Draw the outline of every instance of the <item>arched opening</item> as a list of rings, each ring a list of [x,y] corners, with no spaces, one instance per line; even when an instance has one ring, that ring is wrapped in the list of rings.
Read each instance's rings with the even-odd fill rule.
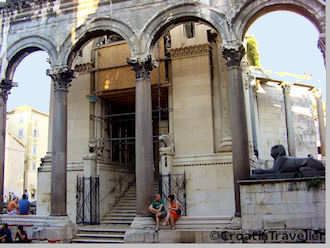
[[[51,85],[50,79],[46,74],[46,70],[50,68],[50,61],[48,53],[37,47],[28,47],[16,53],[9,62],[9,66],[7,72],[7,78],[12,80],[17,83],[17,87],[12,88],[11,93],[8,98],[7,107],[7,114],[6,137],[4,191],[4,195],[7,201],[13,198],[13,194],[21,199],[24,189],[28,190],[29,199],[32,203],[31,212],[35,214],[38,189],[38,183],[37,176],[41,158],[45,156],[48,151],[48,137],[49,115]]]
[[[255,54],[258,53],[260,61],[258,62],[247,59],[247,64],[253,79],[250,83],[253,87],[250,92],[251,138],[255,152],[260,161],[264,161],[265,166],[272,166],[272,159],[270,155],[270,148],[277,144],[283,144],[291,156],[305,157],[309,154],[318,156],[320,149],[320,133],[318,125],[317,100],[314,93],[316,87],[325,93],[325,71],[323,57],[317,46],[319,38],[320,23],[316,17],[310,16],[307,11],[296,6],[285,6],[279,5],[263,9],[250,19],[244,33],[246,42],[254,49],[252,57],[256,58]],[[256,42],[259,48],[254,47]]]
[[[159,82],[156,89],[156,96],[153,100],[153,105],[162,111],[153,118],[154,128],[154,136],[160,136],[162,141],[161,145],[155,144],[155,154],[159,154],[159,172],[161,180],[161,193],[165,200],[169,193],[175,193],[178,200],[185,206],[184,215],[234,215],[235,209],[234,202],[233,175],[231,167],[216,166],[211,162],[215,157],[230,161],[231,141],[228,107],[229,93],[226,64],[221,52],[222,39],[220,31],[203,18],[192,16],[182,16],[172,20],[154,29],[152,33],[151,50],[154,57],[159,58],[158,63],[165,76],[164,80]],[[201,166],[195,166],[197,163],[209,165],[208,169],[217,176],[217,180],[204,182],[201,178],[206,169]],[[197,206],[196,199],[204,199],[209,198],[203,203],[203,209]],[[227,204],[217,205],[223,197],[227,197]],[[214,192],[212,199],[207,197],[209,191]],[[192,182],[198,182],[198,186],[193,184]],[[223,181],[223,175],[227,175]]]

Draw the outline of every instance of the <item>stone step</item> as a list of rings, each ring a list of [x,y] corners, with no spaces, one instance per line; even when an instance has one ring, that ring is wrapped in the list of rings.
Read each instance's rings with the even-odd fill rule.
[[[122,216],[116,217],[118,216],[107,216],[103,218],[102,221],[109,220],[126,220],[124,221],[128,220],[133,221],[134,219],[134,217],[126,216]]]
[[[98,233],[111,234],[109,233],[118,234],[126,234],[124,233],[128,230],[124,228],[110,228],[112,229],[106,228],[79,228],[78,231],[80,233],[88,234],[89,233]]]
[[[124,240],[118,239],[91,239],[85,238],[87,239],[83,238],[74,238],[72,241],[72,243],[124,243]]]
[[[126,216],[131,217],[135,217],[136,215],[136,213],[129,213],[131,212],[127,213],[128,212],[122,213],[115,213],[111,212],[111,213],[105,215],[104,217],[113,217],[111,216],[115,217]]]
[[[118,206],[114,208],[113,211],[110,212],[112,212],[118,210],[129,211],[133,212],[131,211],[136,211],[136,207],[134,206],[130,206],[118,207]]]
[[[131,206],[136,206],[136,202],[134,201],[130,202],[119,202],[116,206],[123,205],[126,206],[124,205]]]
[[[127,209],[125,208],[129,209],[133,208],[134,210],[136,208],[136,204],[132,204],[134,203],[130,204],[120,204],[116,205],[116,208]]]
[[[112,239],[120,239],[124,238],[125,234],[126,233],[122,234],[107,234],[91,233],[80,233],[75,236],[78,238],[95,238]]]
[[[132,222],[132,220],[103,220],[102,219],[101,224],[126,224],[130,225]]]
[[[121,203],[127,202],[130,203],[135,203],[136,201],[135,197],[134,199],[128,199],[124,198],[119,201]]]
[[[115,208],[110,212],[113,213],[123,213],[127,212],[129,213],[136,212],[136,208],[127,209],[119,208]]]

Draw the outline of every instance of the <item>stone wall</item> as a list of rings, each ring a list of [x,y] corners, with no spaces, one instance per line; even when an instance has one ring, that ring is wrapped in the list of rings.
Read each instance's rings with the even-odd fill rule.
[[[324,178],[311,178],[307,179],[277,179],[240,181],[241,198],[242,220],[242,230],[281,230],[304,229],[325,229],[325,182]],[[314,187],[309,188],[312,184]]]
[[[135,183],[135,177],[134,173],[127,171],[126,169],[122,169],[117,166],[113,166],[106,164],[99,163],[97,167],[97,173],[100,178],[100,216],[101,218],[110,211],[113,206],[117,203],[119,199],[128,188],[131,184]]]
[[[37,195],[38,193],[37,210],[37,215],[44,216],[49,216],[50,212],[51,187],[51,166],[45,165],[39,169],[38,174],[38,188]],[[83,163],[77,163],[75,164],[69,164],[67,170],[67,213],[70,220],[74,223],[76,222],[76,186],[77,176],[83,176]]]
[[[274,84],[271,85],[267,84],[262,84],[260,89],[257,93],[257,104],[259,116],[259,137],[260,137],[258,149],[259,149],[259,158],[266,160],[272,159],[270,153],[271,147],[277,144],[283,144],[287,151],[287,133],[286,129],[285,108],[284,104],[283,91],[281,86]]]
[[[221,155],[212,154],[214,155],[202,156],[194,156],[178,157],[174,158],[172,173],[184,173],[186,178],[186,196],[187,216],[233,216],[235,208],[234,205],[233,173],[232,169],[231,154]]]
[[[315,97],[308,87],[295,86],[291,86],[290,97],[292,105],[293,121],[295,136],[296,156],[301,157],[305,157],[309,154],[316,156],[317,152],[317,137],[318,133],[316,127],[315,119],[317,120]]]

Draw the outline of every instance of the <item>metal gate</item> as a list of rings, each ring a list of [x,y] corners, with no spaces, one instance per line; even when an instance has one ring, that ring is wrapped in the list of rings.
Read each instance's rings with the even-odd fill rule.
[[[160,175],[159,186],[159,193],[160,191],[162,197],[166,203],[167,205],[167,199],[168,195],[172,193],[175,194],[176,198],[181,204],[183,209],[182,210],[182,215],[187,215],[186,202],[186,189],[185,174],[168,174],[166,175]]]
[[[76,200],[76,224],[88,224],[92,225],[101,223],[100,222],[99,196],[99,177],[81,177],[77,176]]]

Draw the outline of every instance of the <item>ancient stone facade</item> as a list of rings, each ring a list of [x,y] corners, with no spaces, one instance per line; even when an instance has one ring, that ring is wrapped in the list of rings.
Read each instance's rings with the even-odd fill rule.
[[[193,0],[143,1],[136,0],[110,1],[106,0],[84,1],[45,0],[41,1],[15,1],[1,9],[0,42],[1,99],[0,110],[2,121],[6,114],[6,104],[16,67],[23,58],[34,51],[42,50],[48,53],[52,69],[47,72],[53,81],[51,101],[51,116],[49,152],[43,161],[44,165],[39,174],[39,215],[75,216],[75,176],[83,174],[97,174],[104,178],[105,186],[100,193],[102,199],[112,193],[107,203],[101,206],[104,213],[134,178],[131,172],[109,166],[108,161],[100,159],[109,151],[106,143],[94,141],[98,131],[94,122],[89,120],[88,115],[96,115],[103,110],[94,100],[98,95],[92,95],[96,86],[92,81],[93,61],[86,55],[82,60],[80,54],[93,38],[119,36],[127,43],[128,60],[122,61],[121,67],[134,68],[135,102],[135,138],[136,148],[135,167],[137,191],[137,215],[142,218],[147,215],[146,208],[152,196],[153,178],[152,88],[156,67],[154,51],[159,40],[176,25],[191,22],[198,22],[210,28],[212,33],[200,37],[199,41],[191,44],[187,40],[184,49],[174,41],[169,52],[172,58],[171,87],[168,104],[173,110],[169,118],[169,131],[174,143],[173,153],[165,154],[173,164],[173,172],[187,174],[187,186],[192,192],[187,198],[190,214],[197,216],[210,214],[241,217],[241,196],[238,181],[249,177],[251,152],[251,129],[246,104],[247,93],[244,88],[241,61],[245,53],[243,41],[246,30],[257,17],[275,10],[289,10],[305,16],[316,26],[320,33],[319,47],[324,54],[325,14],[325,2],[320,0],[267,0],[249,1],[214,0],[206,1]],[[217,65],[217,74],[212,77],[206,73],[210,64]],[[4,136],[0,141],[0,162],[4,157]],[[104,84],[109,88],[111,79],[105,76]],[[2,133],[7,128],[1,120],[0,129]],[[3,163],[0,172],[0,182],[3,182]],[[96,152],[88,150],[96,143]],[[97,166],[93,162],[94,158],[98,158]],[[182,79],[182,70],[187,77]],[[199,29],[197,36],[204,33]],[[228,203],[220,205],[219,200]],[[76,63],[80,58],[83,63]],[[184,141],[189,136],[190,142]],[[199,65],[193,68],[191,64]]]

